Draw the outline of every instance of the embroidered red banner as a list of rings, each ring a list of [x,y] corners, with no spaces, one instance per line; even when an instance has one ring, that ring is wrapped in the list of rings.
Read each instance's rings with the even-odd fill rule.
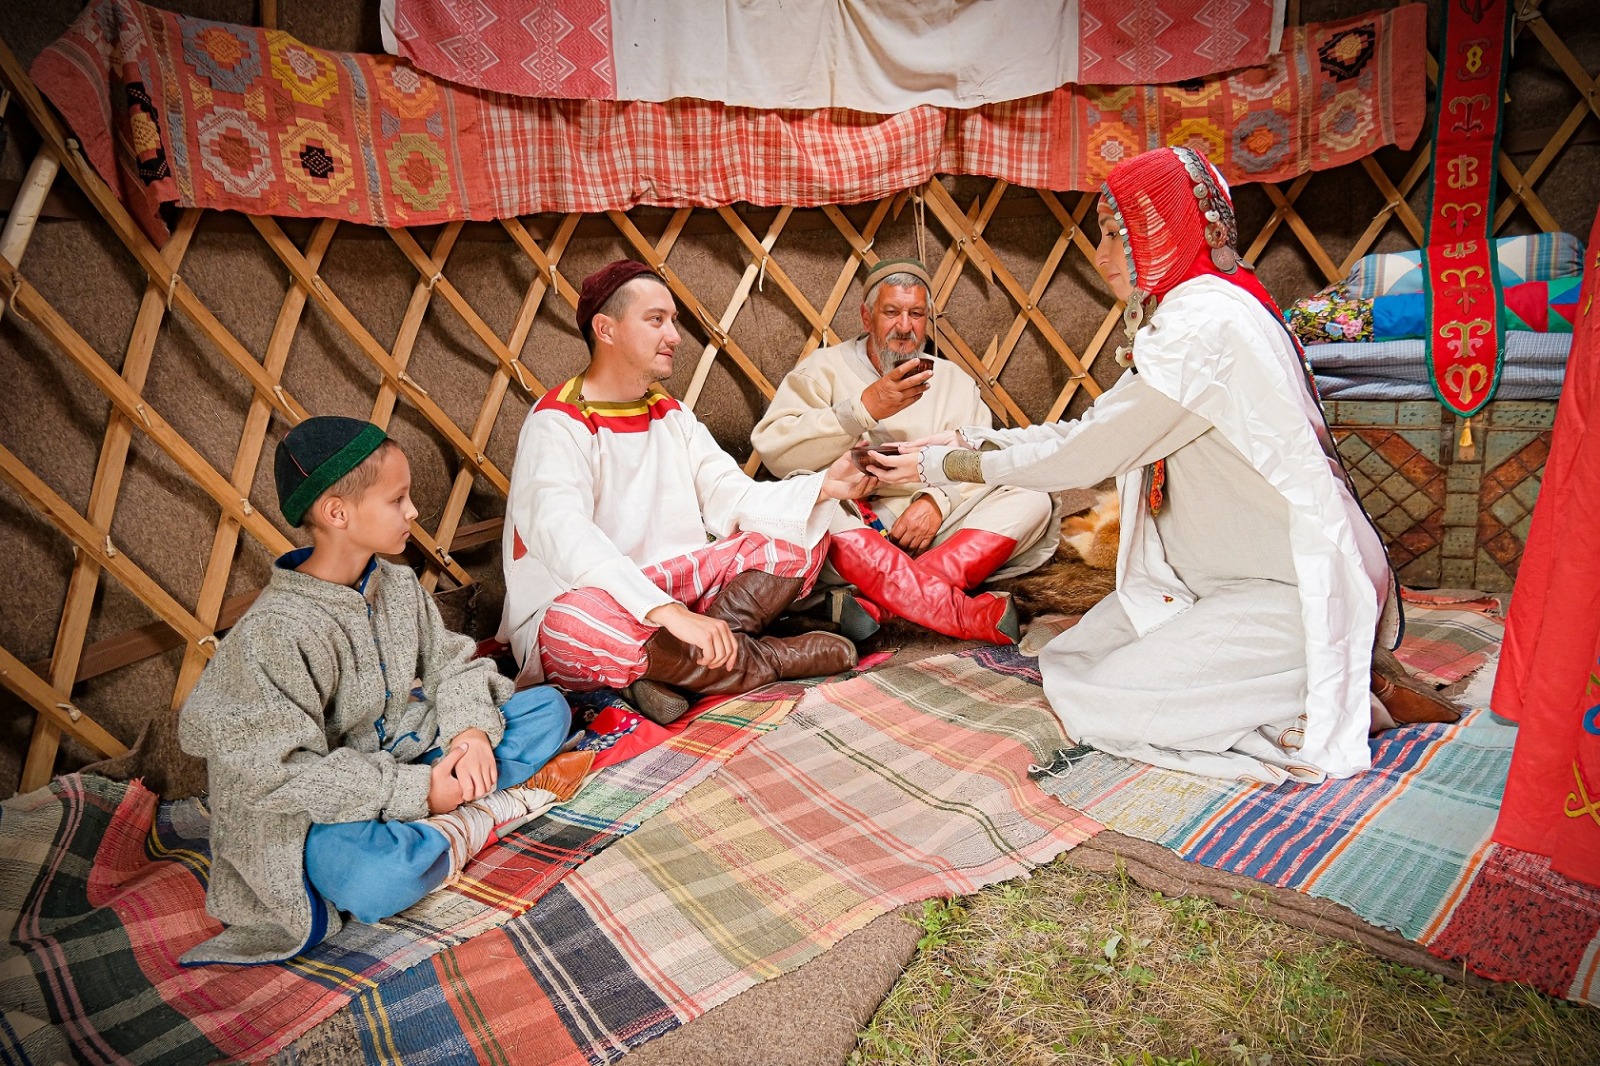
[[[1500,286],[1491,232],[1503,86],[1511,22],[1507,0],[1447,0],[1440,57],[1439,107],[1434,144],[1433,190],[1424,260],[1428,281],[1430,353],[1435,393],[1448,409],[1468,418],[1489,402],[1499,381],[1503,343]],[[1462,438],[1463,450],[1471,446],[1470,429]]]

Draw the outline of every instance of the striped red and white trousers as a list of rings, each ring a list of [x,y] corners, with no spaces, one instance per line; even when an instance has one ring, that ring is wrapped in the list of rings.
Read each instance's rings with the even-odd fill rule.
[[[536,645],[546,681],[571,691],[624,687],[643,676],[648,666],[644,646],[658,628],[638,621],[606,591],[590,587],[571,590],[554,600],[540,625]],[[780,577],[800,577],[803,583],[797,597],[808,594],[827,556],[827,537],[810,550],[793,543],[747,532],[724,538],[695,551],[640,568],[643,574],[663,591],[692,610],[703,613],[732,578],[747,571],[760,571]]]

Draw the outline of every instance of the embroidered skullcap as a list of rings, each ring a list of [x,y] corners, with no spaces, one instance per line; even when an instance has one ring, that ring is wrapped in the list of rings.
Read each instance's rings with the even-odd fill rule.
[[[1231,273],[1240,261],[1236,250],[1237,232],[1232,203],[1222,177],[1201,153],[1186,147],[1155,149],[1115,166],[1105,182],[1100,210],[1113,215],[1122,231],[1129,264],[1129,280],[1140,293],[1158,296],[1194,274],[1192,269],[1201,253],[1209,249],[1213,263],[1220,272]]]
[[[659,276],[647,265],[631,259],[621,259],[608,264],[586,277],[582,284],[576,310],[577,323],[586,342],[592,342],[592,320],[609,299],[622,287],[638,277],[647,276],[660,280]]]
[[[913,259],[881,260],[868,272],[863,283],[863,293],[870,293],[874,286],[890,276],[898,274],[909,274],[917,278],[927,291],[931,293],[932,281],[925,267],[920,261]]]
[[[292,428],[278,444],[275,453],[275,479],[282,515],[291,526],[300,526],[306,513],[317,498],[374,452],[388,438],[384,431],[374,424],[357,419],[337,416],[320,416],[307,419]]]

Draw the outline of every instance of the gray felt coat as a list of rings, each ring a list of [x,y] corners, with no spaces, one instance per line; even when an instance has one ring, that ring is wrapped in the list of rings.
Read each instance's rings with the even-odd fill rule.
[[[505,730],[499,706],[513,690],[488,659],[473,660],[474,641],[445,629],[436,607],[410,570],[379,560],[360,591],[296,572],[307,548],[280,558],[264,591],[226,637],[179,715],[179,742],[186,752],[208,760],[212,862],[206,909],[228,928],[184,954],[182,962],[267,962],[293,956],[340,927],[338,912],[310,891],[304,870],[304,845],[311,824],[418,819],[426,816],[431,768],[416,759],[469,727],[481,728],[496,745]]]

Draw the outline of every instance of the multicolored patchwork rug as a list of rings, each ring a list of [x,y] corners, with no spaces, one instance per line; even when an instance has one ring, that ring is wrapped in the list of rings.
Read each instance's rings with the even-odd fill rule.
[[[756,742],[634,834],[586,864],[524,915],[358,995],[351,1009],[368,1059],[375,1063],[514,1062],[520,1065],[605,1063],[762,981],[794,969],[881,914],[907,902],[964,894],[1023,874],[1097,833],[1100,827],[1042,793],[1026,779],[1033,749],[1057,741],[1056,726],[1039,710],[1039,689],[1022,674],[990,668],[989,659],[962,652],[820,686],[805,696],[781,729]]]
[[[0,1062],[194,1062],[267,1057],[349,1002],[447,947],[479,936],[524,912],[573,869],[634,830],[784,718],[802,689],[786,684],[716,705],[693,720],[663,744],[602,771],[572,801],[516,831],[470,864],[459,884],[378,925],[349,924],[338,936],[284,965],[179,968],[177,956],[220,928],[203,910],[210,820],[202,803],[192,800],[163,804],[141,786],[74,774],[0,806],[0,923],[12,932],[0,952]]]
[[[666,102],[530,99],[452,85],[391,56],[331,52],[311,47],[283,32],[181,16],[131,0],[93,0],[65,34],[41,53],[29,72],[71,126],[91,163],[158,244],[168,235],[161,204],[403,227],[541,213],[624,210],[640,203],[677,207],[753,204],[803,207],[883,198],[947,173],[985,175],[1033,188],[1095,190],[1115,163],[1157,144],[1189,144],[1206,152],[1230,182],[1277,181],[1354,161],[1390,143],[1410,147],[1423,125],[1426,9],[1422,4],[1286,31],[1281,53],[1262,66],[1171,85],[1067,86],[1020,100],[963,110],[922,105],[887,116],[842,109],[761,110],[686,98]],[[1160,5],[1141,2],[1138,19],[1161,21]]]
[[[1600,893],[1552,874],[1542,860],[1488,842],[1515,731],[1479,709],[1456,724],[1397,729],[1373,741],[1374,770],[1349,780],[1274,788],[1210,781],[1092,753],[1061,778],[1029,781],[1029,763],[1061,742],[1031,658],[993,647],[925,660],[815,687],[789,712],[798,687],[720,705],[667,746],[614,767],[556,816],[533,823],[473,868],[470,882],[378,927],[355,927],[287,966],[178,970],[175,957],[214,928],[201,909],[206,822],[195,802],[159,806],[143,788],[76,776],[0,807],[0,915],[15,931],[0,955],[0,1056],[150,1062],[267,1056],[344,1004],[367,1058],[375,1062],[492,1061],[571,1065],[608,1062],[762,981],[796,968],[881,914],[909,901],[964,894],[1024,874],[1107,827],[1166,846],[1186,860],[1327,899],[1490,977],[1526,981],[1550,993],[1600,1003]],[[1443,680],[1459,680],[1496,647],[1497,623],[1476,603],[1412,606],[1409,659]]]

